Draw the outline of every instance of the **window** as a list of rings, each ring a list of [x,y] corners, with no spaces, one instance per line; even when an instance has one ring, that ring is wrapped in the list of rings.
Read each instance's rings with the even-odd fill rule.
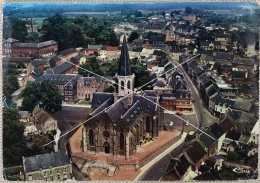
[[[32,175],[30,175],[28,176],[29,180],[32,180]]]
[[[150,132],[150,117],[148,115],[146,118],[146,132]]]
[[[130,89],[130,81],[128,81],[127,84],[127,88]]]
[[[90,129],[89,132],[89,144],[92,146],[94,146],[94,134],[92,129]]]
[[[50,176],[50,180],[53,181],[53,176]]]
[[[66,172],[68,170],[65,168],[64,167],[63,172]]]
[[[52,171],[50,171],[49,174],[52,175]]]
[[[122,133],[120,133],[120,150],[124,150],[125,148],[124,138],[124,134]]]
[[[59,169],[55,172],[60,173]]]
[[[60,175],[57,175],[57,179],[60,180]]]
[[[124,90],[124,81],[121,81],[121,90]]]
[[[47,181],[47,178],[44,178],[44,181]]]
[[[46,176],[46,172],[43,172],[43,175]]]

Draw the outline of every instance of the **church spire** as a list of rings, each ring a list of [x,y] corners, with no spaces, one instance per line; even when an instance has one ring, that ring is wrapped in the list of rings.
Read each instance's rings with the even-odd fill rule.
[[[121,76],[127,76],[131,75],[131,71],[129,55],[128,50],[126,39],[126,37],[124,34],[124,39],[123,41],[121,53],[119,61],[118,75]]]

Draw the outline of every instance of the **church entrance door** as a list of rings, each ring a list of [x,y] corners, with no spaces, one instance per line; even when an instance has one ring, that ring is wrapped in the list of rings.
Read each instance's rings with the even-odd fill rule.
[[[110,144],[107,142],[105,142],[104,145],[104,149],[105,153],[110,153]]]

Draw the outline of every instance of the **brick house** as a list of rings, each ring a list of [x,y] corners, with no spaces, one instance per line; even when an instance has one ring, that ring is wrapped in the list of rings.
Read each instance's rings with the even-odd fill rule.
[[[80,76],[81,75],[73,74],[44,74],[35,80],[35,82],[41,82],[44,80],[51,80],[55,82],[57,86],[60,90],[60,92],[63,98],[63,101],[68,102],[75,102],[77,98],[77,82]]]
[[[86,50],[86,54],[89,55],[100,55],[100,52],[102,45],[89,45],[88,43],[88,49]]]
[[[47,181],[58,181],[72,179],[72,167],[70,159],[66,151],[57,151],[59,152],[55,152],[37,155],[29,157],[23,157],[23,166],[24,172],[23,179],[26,181],[38,180]]]
[[[27,74],[33,73],[31,72],[35,69],[37,69],[35,68],[42,70],[40,71],[44,71],[45,67],[45,66],[47,63],[46,61],[38,59],[38,60],[31,61],[28,65],[27,68]]]
[[[196,21],[196,14],[188,14],[190,15],[186,15],[182,16],[182,19],[188,21],[192,24],[194,24]]]
[[[88,99],[92,100],[94,91],[95,92],[102,92],[104,91],[105,83],[101,81],[98,77],[80,77],[77,83],[77,99]]]
[[[28,43],[16,42],[12,43],[11,48],[11,56],[18,57],[22,57],[41,56],[49,56],[55,54],[58,50],[58,43],[52,40],[49,41],[48,41],[37,43]]]
[[[65,62],[70,60],[72,57],[76,57],[78,55],[78,51],[73,48],[69,48],[71,49],[62,50],[64,51],[59,52],[59,54],[53,57],[49,60],[49,64],[51,68],[52,68],[61,64]]]

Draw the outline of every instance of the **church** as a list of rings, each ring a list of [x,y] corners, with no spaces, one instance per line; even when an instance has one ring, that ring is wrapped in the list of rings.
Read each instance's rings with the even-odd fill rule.
[[[159,131],[163,131],[163,109],[157,106],[155,103],[160,104],[160,100],[158,96],[145,96],[145,98],[137,94],[133,94],[134,86],[134,81],[135,75],[131,73],[131,68],[127,44],[126,37],[124,37],[119,63],[118,72],[116,75],[117,85],[118,83],[117,93],[110,93],[96,92],[93,94],[92,107],[92,111],[89,116],[89,121],[84,124],[82,135],[82,144],[83,152],[90,153],[100,154],[104,153],[112,157],[124,157],[128,159],[132,157],[134,153],[138,151],[139,147],[158,137]],[[124,97],[124,99],[118,100]]]

